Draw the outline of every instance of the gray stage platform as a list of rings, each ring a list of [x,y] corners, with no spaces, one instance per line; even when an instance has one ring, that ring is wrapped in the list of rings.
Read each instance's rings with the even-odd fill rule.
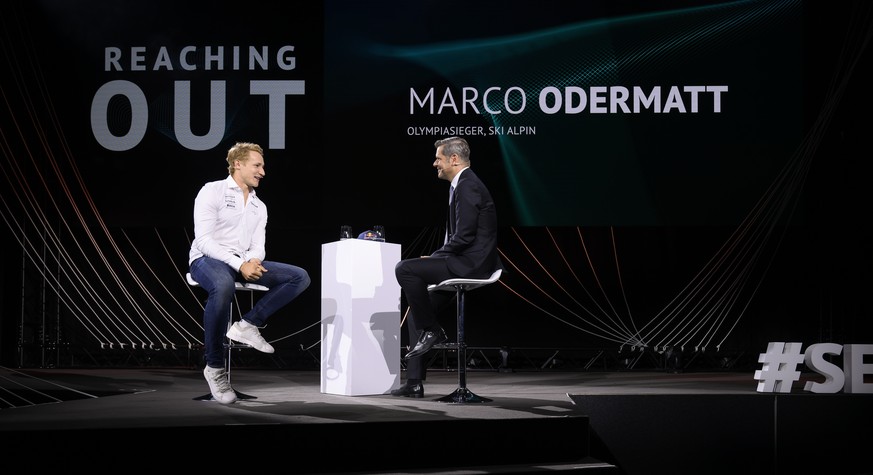
[[[813,395],[799,391],[778,395],[757,393],[752,373],[585,372],[467,372],[467,387],[475,393],[493,400],[483,404],[450,404],[434,401],[457,388],[456,372],[429,372],[423,399],[396,398],[389,395],[341,396],[320,393],[320,374],[316,371],[234,369],[233,387],[256,398],[228,406],[194,399],[209,391],[199,369],[131,369],[0,369],[0,434],[4,451],[45,470],[87,468],[99,463],[101,471],[158,472],[171,468],[246,470],[252,462],[291,473],[519,473],[565,471],[622,474],[770,473],[873,473],[873,461],[866,452],[873,444],[873,395]],[[249,456],[233,457],[249,448]]]

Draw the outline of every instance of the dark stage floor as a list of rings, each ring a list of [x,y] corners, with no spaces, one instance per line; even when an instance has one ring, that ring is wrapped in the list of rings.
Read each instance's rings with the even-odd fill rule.
[[[866,453],[873,444],[873,395],[803,393],[801,380],[791,394],[758,394],[753,373],[583,372],[467,372],[468,389],[493,401],[479,404],[450,404],[434,401],[458,388],[456,371],[429,371],[423,399],[397,398],[389,395],[351,396],[321,394],[319,371],[233,369],[233,387],[256,398],[226,406],[196,399],[209,391],[200,371],[193,369],[0,369],[0,434],[5,452],[40,467],[69,468],[99,464],[109,471],[154,472],[169,467],[245,469],[247,464],[228,461],[231,454],[248,452],[251,462],[291,473],[486,473],[569,471],[624,474],[673,473],[873,473],[873,463]],[[410,447],[417,440],[422,446],[416,451]]]

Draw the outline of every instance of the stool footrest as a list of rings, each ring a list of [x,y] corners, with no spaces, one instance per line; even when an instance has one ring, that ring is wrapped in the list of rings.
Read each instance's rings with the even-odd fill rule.
[[[433,345],[432,349],[453,350],[457,350],[458,348],[458,343],[454,342],[448,342],[446,343],[442,343]]]
[[[223,343],[224,348],[233,349],[249,349],[253,348],[251,345],[243,343],[233,343],[231,344],[227,343]]]

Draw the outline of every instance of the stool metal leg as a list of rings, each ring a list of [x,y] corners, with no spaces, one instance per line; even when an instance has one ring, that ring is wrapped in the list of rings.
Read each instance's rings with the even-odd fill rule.
[[[492,400],[487,398],[481,397],[475,394],[466,387],[466,346],[464,334],[464,311],[465,285],[456,285],[457,305],[457,356],[458,388],[450,394],[435,400],[439,402],[454,403],[476,403],[491,402]]]
[[[234,388],[233,387],[231,381],[231,356],[233,349],[237,347],[229,338],[227,344],[226,370],[228,381],[232,388],[236,394],[238,400],[242,400],[257,399],[257,397],[244,393]]]
[[[227,354],[225,364],[226,374],[227,372],[228,383],[233,388],[231,381],[231,356],[234,348],[242,348],[249,347],[246,345],[235,344],[230,338],[227,338],[226,346],[227,350]],[[244,400],[257,399],[257,397],[240,392],[234,388],[238,400]],[[229,330],[233,323],[233,317],[232,304],[227,327]],[[254,297],[253,299],[254,292],[249,291],[250,297],[250,307],[254,307]]]
[[[238,345],[228,338],[224,345],[226,349],[227,353],[225,360],[225,366],[228,382],[233,389],[231,382],[231,355],[234,348],[247,348],[247,345]],[[243,393],[233,388],[238,400],[244,400],[257,399],[257,397]],[[229,313],[227,326],[228,330],[233,323],[233,302],[231,302],[231,307]],[[213,400],[212,393],[207,393],[207,394],[193,398],[195,400]],[[253,307],[253,292],[250,291],[251,304]]]

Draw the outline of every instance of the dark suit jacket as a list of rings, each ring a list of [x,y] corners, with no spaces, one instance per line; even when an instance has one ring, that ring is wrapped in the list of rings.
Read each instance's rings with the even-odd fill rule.
[[[470,167],[461,172],[458,183],[453,195],[448,226],[448,239],[442,247],[433,253],[431,257],[446,257],[449,270],[460,277],[471,278],[487,278],[496,270],[503,267],[497,251],[497,217],[494,202],[488,189]]]

